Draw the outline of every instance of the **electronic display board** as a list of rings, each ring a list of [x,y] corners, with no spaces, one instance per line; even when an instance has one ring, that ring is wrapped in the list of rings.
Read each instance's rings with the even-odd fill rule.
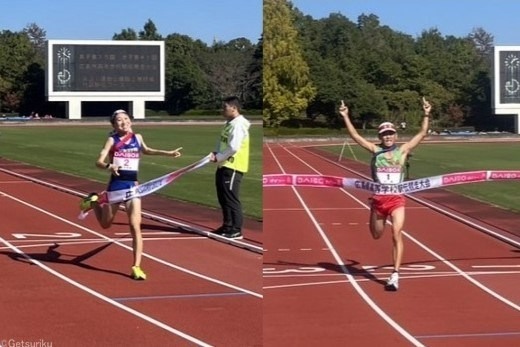
[[[85,95],[105,93],[117,95],[129,95],[133,94],[146,95],[164,95],[164,41],[97,41],[93,40],[81,41],[70,41],[48,40],[48,49],[47,95],[80,94]]]
[[[498,86],[500,93],[500,103],[504,104],[513,103],[520,103],[520,51],[511,51],[503,50],[499,52],[499,58],[498,63],[499,67]]]

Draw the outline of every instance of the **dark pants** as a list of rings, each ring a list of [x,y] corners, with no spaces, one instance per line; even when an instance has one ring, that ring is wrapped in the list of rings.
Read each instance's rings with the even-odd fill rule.
[[[217,169],[215,176],[215,182],[218,200],[222,209],[223,217],[223,226],[234,231],[240,231],[243,224],[243,215],[241,203],[239,199],[239,195],[241,182],[243,176],[242,172],[237,171],[223,167],[222,167]]]

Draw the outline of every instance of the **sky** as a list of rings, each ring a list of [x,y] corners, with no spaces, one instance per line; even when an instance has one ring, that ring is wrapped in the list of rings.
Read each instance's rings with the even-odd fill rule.
[[[129,28],[140,31],[149,18],[154,22],[160,34],[164,36],[174,33],[184,34],[211,45],[214,40],[226,42],[243,36],[255,44],[260,37],[262,30],[262,0],[152,0],[148,1],[98,0],[77,1],[63,0],[0,0],[0,30],[20,31],[30,23],[35,23],[46,31],[47,39],[94,39],[111,40],[113,35]],[[292,0],[293,4],[305,14],[310,15],[316,19],[326,17],[331,13],[341,13],[355,23],[360,14],[374,14],[378,16],[382,25],[386,25],[393,29],[416,37],[424,30],[436,28],[444,35],[465,36],[478,26],[494,36],[496,45],[520,45],[520,31],[516,28],[520,11],[520,0],[336,0]]]
[[[436,28],[444,36],[452,35],[458,37],[466,37],[475,27],[480,27],[493,36],[495,45],[520,45],[520,33],[519,26],[520,0],[383,0],[292,0],[293,5],[305,14],[317,19],[328,17],[330,13],[340,13],[355,23],[360,14],[374,14],[378,16],[381,25],[387,25],[392,29],[415,37],[420,36],[422,31]]]
[[[177,33],[189,36],[194,39],[198,39],[210,45],[216,40],[226,42],[237,38],[244,37],[257,44],[262,32],[262,2],[258,0],[151,0],[147,1],[121,0],[89,0],[83,1],[67,0],[0,0],[0,31],[7,30],[15,32],[22,31],[29,23],[35,23],[46,32],[47,39],[111,40],[114,34],[118,34],[124,29],[132,28],[137,32],[142,30],[146,22],[151,19],[157,27],[158,33],[165,37],[170,34]]]

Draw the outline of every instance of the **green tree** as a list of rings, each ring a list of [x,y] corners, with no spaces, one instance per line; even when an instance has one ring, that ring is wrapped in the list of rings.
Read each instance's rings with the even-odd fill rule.
[[[355,24],[340,13],[332,13],[326,18],[316,20],[294,8],[294,26],[297,30],[300,46],[310,70],[311,81],[317,88],[317,93],[306,109],[307,117],[314,122],[317,117],[324,118],[329,126],[344,126],[337,118],[338,101],[344,99],[350,107],[352,119],[357,126],[370,127],[383,120],[406,121],[411,127],[419,125],[421,110],[420,97],[425,96],[435,104],[431,127],[442,126],[477,125],[482,129],[489,129],[492,122],[490,90],[493,37],[481,28],[477,28],[465,37],[444,36],[437,28],[425,30],[416,38],[380,24],[379,18],[373,14],[361,14]]]
[[[42,65],[45,60],[46,48],[46,31],[35,23],[30,23],[22,30],[29,38],[35,50],[38,55],[38,59],[41,59]]]
[[[171,34],[166,37],[165,60],[165,102],[149,102],[147,107],[157,110],[166,110],[174,114],[179,114],[191,109],[219,107],[223,91],[218,92],[217,83],[210,84],[208,65],[213,61],[220,61],[223,68],[230,72],[227,76],[234,81],[226,86],[225,93],[237,93],[248,106],[261,107],[261,85],[260,81],[262,52],[248,40],[241,37],[227,42],[218,43],[222,48],[216,53],[200,40],[195,40],[185,35]],[[45,30],[32,22],[22,32],[0,31],[0,112],[26,112],[37,111],[42,114],[51,113],[55,115],[64,113],[63,105],[45,101],[45,71],[43,67],[46,57],[46,52],[41,50],[45,42]],[[131,27],[113,35],[113,40],[163,40],[153,22],[150,18],[145,24],[142,30],[138,32]],[[233,71],[229,66],[239,66]],[[219,71],[212,71],[214,76]]]
[[[22,98],[18,108],[25,113],[29,113],[33,111],[38,111],[42,115],[49,113],[55,113],[54,111],[56,103],[51,104],[46,101],[45,90],[45,85],[40,82],[45,80],[45,71],[39,63],[34,63],[29,66],[21,77],[23,83]]]
[[[247,94],[246,87],[247,69],[252,61],[255,47],[247,38],[238,38],[227,42],[215,42],[210,48],[207,53],[205,61],[203,63],[203,68],[206,73],[207,79],[210,84],[216,99],[220,101],[224,97],[232,95],[237,96],[244,101],[244,95]]]
[[[207,50],[207,46],[199,40],[195,41],[188,36],[177,34],[172,34],[167,36],[166,41],[166,78],[166,99],[165,101],[168,111],[173,114],[180,114],[191,109],[202,106],[213,105],[213,100],[210,91],[210,87],[205,77],[205,73],[201,67],[200,58],[201,60]]]
[[[310,76],[317,93],[315,97],[309,104],[306,115],[313,121],[318,120],[320,116],[324,117],[328,125],[333,126],[337,125],[340,120],[337,114],[338,103],[341,98],[350,103],[356,92],[353,87],[356,80],[360,79],[360,67],[354,63],[356,58],[352,48],[357,40],[356,26],[344,16],[340,14],[332,14],[327,18],[314,22],[310,16],[305,16],[295,9],[296,17],[295,25],[299,30],[301,44],[304,50],[305,59],[308,63],[310,68]]]
[[[263,6],[264,22],[264,43],[263,98],[263,113],[264,127],[277,127],[285,120],[299,117],[306,108],[317,92],[311,83],[309,68],[304,58],[298,39],[298,34],[293,24],[292,4],[284,0],[264,0]]]
[[[137,33],[135,29],[131,28],[122,29],[120,33],[113,35],[112,40],[127,40],[131,41],[136,40],[142,40],[157,41],[163,39],[161,35],[159,34],[156,26],[154,22],[149,18],[148,21],[144,24],[143,29],[138,32]]]
[[[37,62],[38,58],[36,50],[28,35],[24,32],[15,33],[8,30],[0,32],[0,102],[1,111],[13,112],[18,111],[21,104],[23,95],[28,83],[24,78],[25,73],[33,63]],[[40,81],[42,87],[44,84],[44,80]]]
[[[138,40],[138,38],[137,34],[135,30],[131,28],[126,28],[128,29],[122,29],[122,31],[118,34],[114,34],[112,39],[115,40],[127,40],[131,41],[134,40]]]
[[[246,75],[244,81],[243,103],[245,108],[262,109],[262,94],[263,90],[262,86],[263,68],[263,37],[261,37],[254,51],[252,59],[246,70]]]
[[[223,96],[232,95],[237,95],[243,100],[245,105],[256,107],[261,107],[261,95],[257,81],[259,72],[255,68],[253,62],[259,58],[255,47],[248,39],[241,37],[225,42],[215,42],[211,48],[201,41],[182,34],[175,33],[166,36],[166,62],[165,66],[166,94],[164,103],[150,103],[149,108],[156,109],[165,106],[170,113],[179,114],[195,108],[219,108]],[[152,20],[148,20],[145,24],[143,30],[137,34],[134,29],[128,28],[117,34],[113,38],[119,40],[163,40]]]
[[[473,43],[478,53],[483,57],[491,60],[493,52],[494,43],[494,39],[493,35],[487,32],[481,27],[477,27],[472,30],[468,37]]]
[[[144,25],[143,30],[139,32],[139,39],[142,40],[148,40],[153,41],[162,40],[162,36],[159,34],[156,26],[150,18]]]

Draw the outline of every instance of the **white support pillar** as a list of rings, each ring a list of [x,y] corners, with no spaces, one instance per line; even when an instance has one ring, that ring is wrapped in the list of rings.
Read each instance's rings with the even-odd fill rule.
[[[67,103],[67,115],[68,119],[81,119],[81,100],[79,99],[71,98]]]
[[[138,99],[132,99],[132,108],[131,113],[134,119],[144,119],[145,117],[145,100],[141,98],[136,98]]]

